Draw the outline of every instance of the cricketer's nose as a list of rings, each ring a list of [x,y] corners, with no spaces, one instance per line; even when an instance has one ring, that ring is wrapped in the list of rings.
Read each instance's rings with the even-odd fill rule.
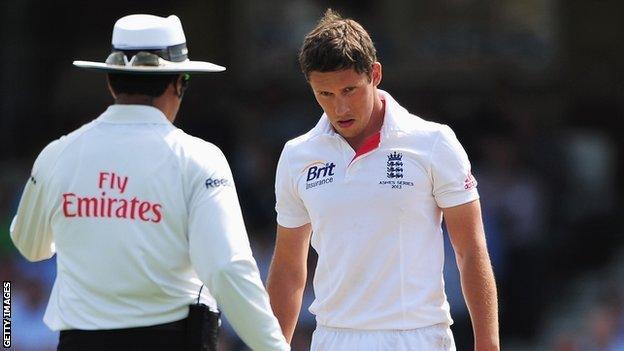
[[[336,101],[334,108],[335,110],[335,114],[339,117],[345,116],[350,110],[349,105],[347,100],[343,98],[338,98]]]

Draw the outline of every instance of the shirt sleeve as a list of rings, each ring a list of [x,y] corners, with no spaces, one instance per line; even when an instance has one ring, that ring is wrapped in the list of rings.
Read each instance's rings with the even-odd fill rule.
[[[42,151],[35,162],[29,179],[27,182],[21,197],[16,216],[14,217],[10,227],[10,235],[13,242],[16,247],[23,256],[30,261],[38,261],[50,258],[55,253],[51,223],[51,216],[52,210],[48,198],[50,183],[46,178],[49,173],[47,169],[54,156],[53,150],[57,142],[53,142]]]
[[[250,247],[230,168],[223,154],[216,147],[209,159],[211,164],[200,168],[192,179],[193,194],[190,201],[188,234],[191,262],[199,277],[214,296],[219,306],[243,341],[253,350],[290,350],[283,336],[277,320],[272,313],[267,293],[261,281],[260,275]]]
[[[479,198],[476,179],[472,176],[470,163],[467,154],[457,139],[453,131],[447,126],[443,126],[440,134],[434,143],[431,155],[431,172],[433,180],[433,195],[439,207],[444,208],[456,206],[473,201]]]
[[[287,146],[285,146],[280,156],[276,172],[275,190],[276,200],[277,223],[283,227],[294,228],[299,227],[310,222],[309,214],[302,200],[298,194],[296,179],[292,178],[292,172],[288,158]]]

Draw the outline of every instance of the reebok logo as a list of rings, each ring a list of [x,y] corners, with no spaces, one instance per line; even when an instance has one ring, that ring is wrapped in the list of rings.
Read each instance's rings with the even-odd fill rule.
[[[230,185],[229,180],[225,178],[219,179],[208,178],[205,182],[205,186],[208,188],[215,188],[221,186],[228,186]]]

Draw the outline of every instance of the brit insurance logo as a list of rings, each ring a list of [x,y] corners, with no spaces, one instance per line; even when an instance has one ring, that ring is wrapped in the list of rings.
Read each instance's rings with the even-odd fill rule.
[[[333,182],[335,164],[332,162],[315,161],[304,168],[302,172],[306,172],[306,189],[309,189]]]
[[[401,189],[405,186],[414,186],[413,182],[406,181],[402,180],[404,176],[404,164],[402,159],[403,155],[400,153],[395,151],[387,155],[386,174],[387,175],[386,180],[380,180],[379,185],[389,186],[393,189]]]

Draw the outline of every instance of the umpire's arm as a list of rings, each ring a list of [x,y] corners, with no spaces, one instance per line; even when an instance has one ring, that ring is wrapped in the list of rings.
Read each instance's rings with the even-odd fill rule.
[[[59,197],[50,196],[55,192],[50,183],[51,171],[55,165],[62,147],[57,139],[46,146],[41,152],[34,163],[31,174],[22,194],[17,212],[10,226],[10,236],[15,246],[24,257],[30,261],[39,261],[50,258],[55,254],[54,239],[51,220],[53,214],[52,210],[58,206]]]
[[[197,188],[189,207],[188,237],[191,262],[199,277],[209,289],[239,336],[253,350],[290,350],[281,332],[278,322],[272,313],[267,294],[262,283],[257,266],[252,254],[236,192],[228,164],[221,152],[217,150],[212,163],[213,171],[207,170],[209,178],[198,178],[192,182]]]

